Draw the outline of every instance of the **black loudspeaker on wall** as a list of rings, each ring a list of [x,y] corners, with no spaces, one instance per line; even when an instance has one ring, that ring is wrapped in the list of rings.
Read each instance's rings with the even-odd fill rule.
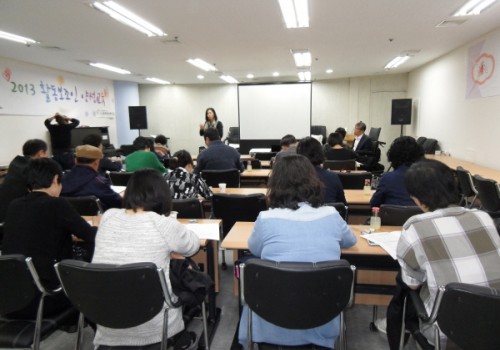
[[[148,128],[147,123],[147,115],[146,106],[128,106],[129,112],[130,130],[137,129],[146,129]]]
[[[391,125],[407,125],[411,124],[412,100],[413,99],[392,99]]]

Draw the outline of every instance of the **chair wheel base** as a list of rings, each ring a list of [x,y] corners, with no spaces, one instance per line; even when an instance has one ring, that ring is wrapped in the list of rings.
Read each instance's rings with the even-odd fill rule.
[[[371,322],[369,326],[370,331],[375,332],[379,331],[378,330],[374,322]]]

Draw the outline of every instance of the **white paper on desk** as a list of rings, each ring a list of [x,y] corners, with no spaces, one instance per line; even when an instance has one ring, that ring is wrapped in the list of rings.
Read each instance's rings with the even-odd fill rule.
[[[119,194],[125,191],[126,190],[126,186],[120,186],[110,185],[111,189],[117,193],[119,193]]]
[[[393,232],[388,232],[374,233],[366,235],[362,235],[360,236],[372,242],[381,246],[393,259],[397,259],[396,253],[397,247],[398,242],[401,235],[401,231],[391,231]]]
[[[187,228],[191,230],[197,234],[200,239],[204,239],[213,240],[219,241],[220,239],[219,224],[213,223],[210,223],[206,224],[186,224]]]

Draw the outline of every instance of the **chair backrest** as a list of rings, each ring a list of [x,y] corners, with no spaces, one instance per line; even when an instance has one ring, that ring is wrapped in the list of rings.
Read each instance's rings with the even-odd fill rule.
[[[500,322],[498,322],[498,316],[500,313],[500,291],[496,289],[480,286],[461,283],[451,283],[446,286],[445,291],[441,300],[437,317],[437,322],[441,331],[458,346],[463,349],[477,350],[496,349],[500,349]]]
[[[438,141],[435,139],[429,138],[425,140],[422,146],[424,149],[425,154],[434,154],[437,148]]]
[[[344,189],[363,189],[366,180],[368,179],[371,181],[372,176],[371,172],[360,172],[358,173],[338,173],[338,175],[342,184]]]
[[[227,138],[228,143],[240,144],[240,131],[239,127],[229,127]]]
[[[203,218],[204,216],[203,208],[202,204],[198,198],[189,198],[187,199],[172,199],[172,210],[178,212],[177,218],[192,218],[194,219],[199,218]]]
[[[341,202],[337,202],[333,203],[326,203],[323,205],[327,206],[331,206],[335,208],[339,213],[342,218],[347,222],[348,220],[348,206]]]
[[[226,187],[240,188],[240,172],[236,169],[227,169],[225,170],[203,170],[201,173],[202,178],[204,179],[208,186],[217,187],[219,183],[226,183]]]
[[[85,216],[96,216],[104,212],[100,199],[93,195],[88,196],[70,197],[64,197],[65,200],[70,203],[73,207],[80,215]]]
[[[493,180],[484,178],[479,175],[475,175],[474,180],[475,186],[478,192],[482,208],[489,212],[495,212],[500,211],[500,196],[498,184]]]
[[[380,136],[381,128],[379,127],[380,128],[371,127],[368,135],[372,141],[378,141]]]
[[[0,258],[0,315],[4,315],[22,309],[30,304],[38,295],[37,291],[38,291],[26,262],[26,258],[22,255],[2,255]]]
[[[223,235],[224,236],[228,233],[236,221],[244,221],[251,222],[255,221],[258,215],[262,211],[267,210],[267,207],[264,194],[260,193],[245,195],[235,194],[215,193],[212,198],[212,202],[213,214],[215,218],[222,219]]]
[[[136,151],[135,147],[132,145],[121,145],[120,148],[120,152],[123,156],[127,156],[132,153]]]
[[[356,163],[355,159],[350,159],[352,160],[325,160],[323,164],[324,169],[337,170],[356,170]]]
[[[170,303],[164,272],[152,263],[138,263],[122,265],[94,264],[73,260],[64,260],[55,265],[57,273],[64,291],[71,302],[85,317],[99,325],[111,328],[129,328],[145,323],[157,315],[162,309],[165,302]]]
[[[250,159],[250,163],[252,167],[252,169],[260,169],[262,168],[262,164],[260,160],[256,159],[252,159],[251,161]],[[249,160],[242,160],[242,162],[244,166],[245,170],[247,168]]]
[[[313,263],[305,262],[278,262],[256,259],[250,259],[245,263],[241,276],[242,282],[242,297],[250,309],[265,320],[278,326],[293,329],[306,329],[320,326],[328,322],[340,314],[350,301],[352,292],[354,273],[349,263],[345,260],[329,261]]]
[[[117,186],[127,186],[129,180],[133,173],[134,172],[110,172],[109,174],[110,180],[112,185]]]
[[[416,141],[418,145],[423,146],[424,142],[428,139],[426,137],[420,136],[422,137],[418,137],[418,139]]]
[[[467,197],[473,196],[477,194],[478,194],[477,189],[475,188],[472,176],[469,171],[465,170],[463,167],[459,166],[456,169],[456,173],[460,188],[461,194]]]
[[[276,156],[277,152],[256,152],[254,156],[255,159],[262,160],[270,160],[274,157]]]
[[[423,211],[417,206],[406,206],[396,205],[382,204],[380,207],[379,215],[381,219],[381,224],[388,226],[402,226],[411,216],[423,213]]]
[[[310,131],[311,135],[321,135],[323,136],[322,140],[322,144],[324,144],[326,143],[327,135],[327,131],[326,126],[322,125],[311,125]]]

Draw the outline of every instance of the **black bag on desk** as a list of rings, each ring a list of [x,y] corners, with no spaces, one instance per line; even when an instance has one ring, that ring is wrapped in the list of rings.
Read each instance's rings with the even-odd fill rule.
[[[210,289],[214,287],[214,283],[211,277],[207,274],[199,270],[199,268],[195,262],[189,258],[183,259],[170,259],[170,267],[169,276],[173,291],[179,299],[175,306],[185,305],[190,306],[195,306],[201,304],[201,303],[209,293]]]

